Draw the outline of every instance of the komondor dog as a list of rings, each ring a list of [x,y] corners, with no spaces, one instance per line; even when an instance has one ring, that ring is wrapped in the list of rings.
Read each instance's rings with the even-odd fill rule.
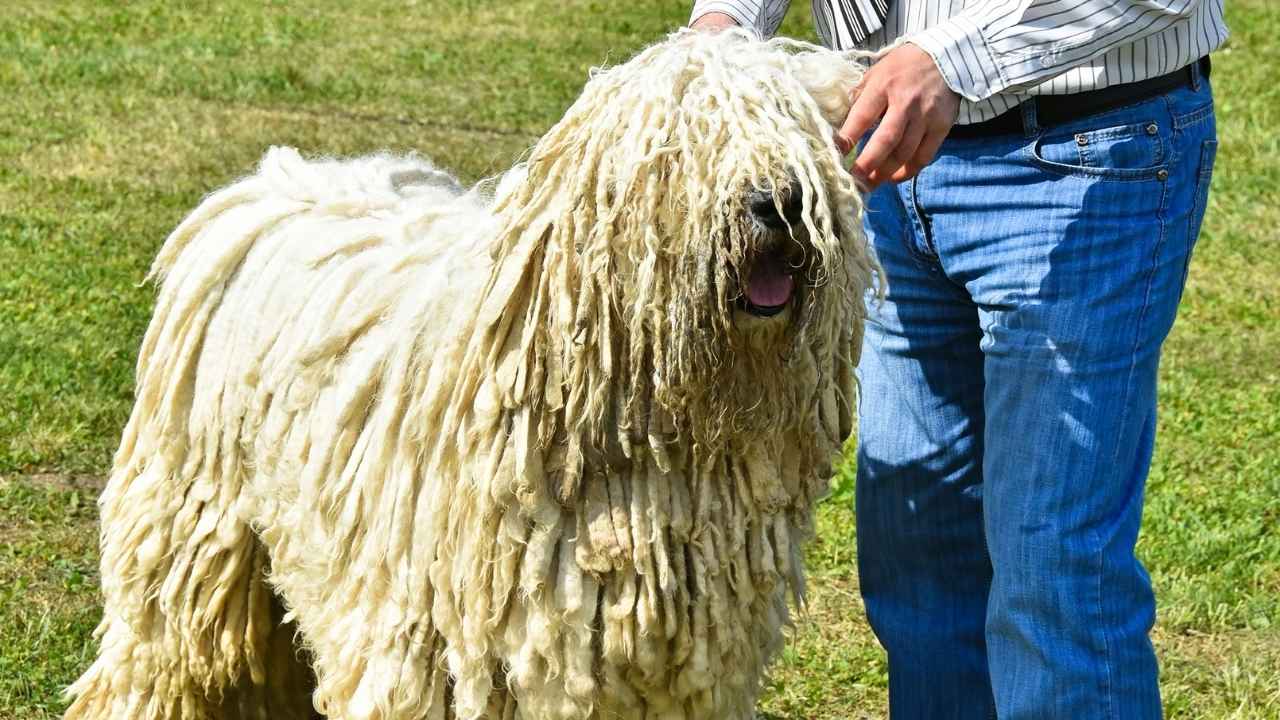
[[[138,360],[137,398],[101,502],[103,616],[98,659],[73,686],[68,719],[146,720],[244,718],[606,720],[751,719],[763,674],[782,644],[790,597],[803,596],[802,547],[812,532],[812,512],[851,425],[864,299],[876,268],[859,226],[860,198],[831,137],[862,71],[852,57],[793,42],[680,32],[617,67],[594,73],[577,101],[516,168],[470,190],[419,158],[378,156],[348,161],[307,161],[288,148],[270,150],[256,173],[208,197],[168,238],[152,268],[162,287]]]

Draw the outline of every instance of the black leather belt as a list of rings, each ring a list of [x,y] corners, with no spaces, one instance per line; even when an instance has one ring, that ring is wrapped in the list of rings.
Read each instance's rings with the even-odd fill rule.
[[[1039,95],[1025,101],[1035,103],[1036,123],[1042,127],[1048,127],[1129,105],[1163,94],[1180,87],[1193,84],[1197,70],[1207,79],[1210,72],[1210,60],[1206,55],[1198,62],[1164,75],[1136,82],[1110,86],[1100,89],[1065,95]],[[989,120],[977,123],[953,126],[948,138],[979,138],[1023,133],[1024,128],[1020,105]]]

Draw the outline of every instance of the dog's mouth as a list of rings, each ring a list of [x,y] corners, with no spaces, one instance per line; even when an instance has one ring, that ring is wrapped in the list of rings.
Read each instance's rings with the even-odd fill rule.
[[[756,317],[773,317],[783,312],[796,295],[797,285],[795,274],[803,264],[778,250],[772,250],[760,254],[752,263],[746,275],[746,281],[742,283],[738,303],[742,310]]]

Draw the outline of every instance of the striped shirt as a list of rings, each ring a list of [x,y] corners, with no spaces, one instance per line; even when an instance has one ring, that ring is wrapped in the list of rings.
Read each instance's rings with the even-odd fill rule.
[[[957,123],[966,124],[987,120],[1038,94],[1068,94],[1160,76],[1190,64],[1221,45],[1228,35],[1223,16],[1223,0],[889,0],[883,27],[870,35],[862,48],[876,51],[902,38],[920,47],[934,59],[949,87],[963,97]],[[710,12],[722,12],[767,37],[775,34],[789,6],[789,0],[695,0],[692,20]],[[834,13],[832,5],[869,5],[873,0],[812,0],[812,11],[818,34],[825,45],[842,50],[854,47],[849,28],[833,18],[852,16],[852,12]]]

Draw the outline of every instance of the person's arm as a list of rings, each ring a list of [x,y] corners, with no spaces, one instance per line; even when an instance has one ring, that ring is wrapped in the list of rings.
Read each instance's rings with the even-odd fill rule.
[[[979,101],[1005,91],[1035,87],[1113,48],[1160,32],[1192,15],[1200,0],[988,0],[972,6],[942,22],[907,38],[908,42],[921,48],[933,59],[951,89],[970,101]]]
[[[764,38],[772,37],[780,26],[789,6],[789,0],[696,0],[690,19],[690,27],[696,29],[713,30],[734,25],[753,29]]]

